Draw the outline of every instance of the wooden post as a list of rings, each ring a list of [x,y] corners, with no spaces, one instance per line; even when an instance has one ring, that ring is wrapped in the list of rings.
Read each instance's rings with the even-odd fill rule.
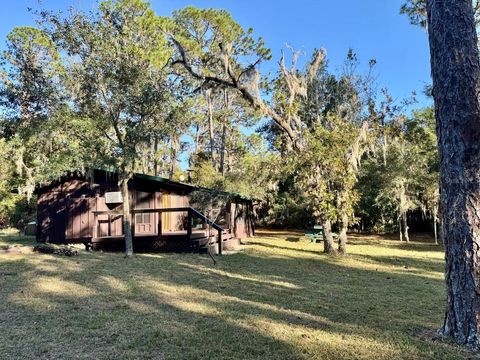
[[[192,216],[191,211],[189,208],[187,214],[188,212],[187,219],[188,220],[187,227],[187,236],[189,240],[191,240],[192,230]]]
[[[93,238],[97,238],[98,236],[98,227],[97,214],[98,213],[94,212],[94,220],[93,224],[94,224],[93,228],[93,232],[92,236]]]
[[[158,214],[158,237],[160,238],[162,235],[162,213],[159,209]]]
[[[218,254],[221,255],[222,255],[222,231],[220,230],[218,230]]]
[[[108,214],[108,231],[107,235],[110,236],[111,236],[111,216],[112,215]]]
[[[132,214],[131,218],[132,218],[131,222],[132,230],[131,229],[132,235],[132,240],[135,235],[136,219],[135,220],[136,216],[136,215],[133,211]]]

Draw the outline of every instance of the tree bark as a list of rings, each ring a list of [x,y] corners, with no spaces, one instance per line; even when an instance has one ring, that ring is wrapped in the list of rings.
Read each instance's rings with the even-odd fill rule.
[[[433,208],[433,226],[434,234],[435,244],[438,245],[438,206],[435,205]]]
[[[227,89],[223,89],[224,95],[224,114],[222,128],[222,133],[220,151],[220,159],[219,170],[222,175],[223,176],[225,172],[225,160],[226,142],[227,124],[229,120],[229,116],[230,102]]]
[[[401,229],[403,236],[403,237],[408,244],[409,241],[409,234],[408,230],[409,228],[407,222],[407,212],[404,211],[401,215],[401,222],[402,224]]]
[[[347,235],[348,225],[349,223],[347,214],[344,214],[341,216],[340,223],[339,241],[338,248],[338,252],[343,255],[346,254],[346,249]]]
[[[132,235],[131,220],[130,205],[128,187],[128,178],[126,175],[121,181],[121,190],[123,201],[123,222],[125,245],[125,253],[127,257],[133,256],[133,246]]]
[[[154,170],[154,174],[155,176],[159,176],[159,166],[158,155],[158,151],[159,143],[157,138],[155,138],[154,143],[154,165],[153,163]]]
[[[337,253],[336,252],[334,247],[334,243],[333,236],[331,230],[331,224],[330,220],[325,220],[322,225],[323,225],[325,239],[324,240],[324,253],[333,254]]]
[[[401,243],[403,240],[403,232],[402,227],[401,214],[398,218],[399,232],[399,239]]]
[[[221,148],[220,151],[220,159],[219,170],[222,175],[223,176],[225,172],[225,153],[226,137],[226,133],[227,127],[225,123],[222,126]]]
[[[442,1],[438,0],[427,0],[428,23],[434,96],[440,159],[440,185],[442,221],[446,254],[446,263],[445,274],[447,289],[447,303],[444,322],[441,333],[452,338],[458,343],[473,348],[479,348],[480,284],[480,110],[478,95],[480,91],[480,64],[477,37],[471,0]]]
[[[438,231],[440,243],[443,245],[445,244],[444,239],[443,227],[442,212],[441,207],[439,208],[438,223]]]
[[[213,108],[211,90],[207,91],[208,114],[209,127],[210,143],[210,147],[211,159],[213,167],[216,168],[215,153],[215,146],[214,133],[213,112]]]
[[[194,154],[197,155],[199,146],[200,136],[200,129],[199,124],[196,124],[195,136],[194,149]]]
[[[169,173],[169,180],[172,180],[175,173],[177,161],[177,156],[179,145],[178,141],[177,134],[173,134],[171,138],[170,156]]]

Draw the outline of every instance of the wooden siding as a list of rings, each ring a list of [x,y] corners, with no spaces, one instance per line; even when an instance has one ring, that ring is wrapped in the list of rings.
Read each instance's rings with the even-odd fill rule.
[[[67,215],[66,223],[67,222],[65,233],[66,240],[79,239],[86,239],[91,238],[94,224],[93,223],[94,219],[93,214],[96,204],[94,198],[71,198],[68,200],[66,216]]]
[[[67,243],[84,242],[96,237],[104,237],[108,235],[121,237],[123,233],[121,215],[111,215],[110,226],[107,215],[97,215],[98,224],[94,224],[94,212],[112,210],[121,211],[121,204],[106,204],[104,194],[108,191],[118,191],[118,179],[114,176],[99,172],[95,177],[93,182],[80,176],[65,179],[38,192],[37,225],[37,239],[42,242]],[[160,182],[147,181],[143,179],[135,179],[129,182],[130,191],[129,198],[133,208],[165,208],[186,207],[190,206],[190,195],[185,187],[181,187],[177,190],[173,189],[171,184],[164,185]],[[230,229],[237,238],[245,238],[253,235],[253,211],[251,202],[237,199],[223,205],[222,214],[218,220],[223,228]],[[178,212],[161,214],[162,233],[171,233],[185,230],[187,213]],[[135,225],[134,235],[154,235],[158,233],[159,214],[150,214],[148,221]]]
[[[185,212],[174,212],[170,213],[162,213],[162,232],[173,232],[183,230],[185,229],[185,224],[187,213]],[[175,208],[188,207],[189,205],[188,195],[181,195],[170,192],[162,192],[162,204],[161,208]]]

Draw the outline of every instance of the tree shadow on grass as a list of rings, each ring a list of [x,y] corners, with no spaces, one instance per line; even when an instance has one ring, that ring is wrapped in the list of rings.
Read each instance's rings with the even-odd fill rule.
[[[266,229],[258,229],[254,232],[256,237],[269,238],[283,238],[291,236],[296,236],[300,237],[304,235],[304,231],[302,230],[280,230],[278,231]]]
[[[402,268],[416,268],[422,271],[429,272],[439,272],[438,269],[443,269],[444,261],[436,258],[416,258],[396,255],[388,256],[361,255],[351,255],[355,258],[359,259],[364,259],[368,261],[389,266],[394,266]]]
[[[288,242],[299,242],[301,238],[299,237],[287,237],[286,240]]]
[[[416,243],[396,242],[398,243],[389,244],[389,247],[410,251],[412,250],[415,251],[425,251],[425,252],[429,251],[440,252],[444,253],[444,249],[443,245],[429,244],[420,243]]]
[[[0,268],[17,273],[16,278],[0,278],[0,321],[7,329],[0,338],[0,354],[11,355],[20,350],[29,357],[45,358],[49,357],[66,358],[78,353],[81,357],[116,358],[120,357],[155,358],[161,354],[166,358],[259,358],[282,359],[311,358],[357,358],[373,356],[380,358],[424,357],[437,358],[459,355],[449,347],[422,344],[411,337],[418,327],[434,327],[441,322],[438,298],[444,298],[442,281],[405,273],[379,271],[349,267],[348,259],[333,259],[314,251],[320,256],[301,258],[301,249],[279,247],[292,252],[283,257],[275,257],[275,246],[259,243],[267,252],[258,252],[251,248],[244,253],[218,258],[218,265],[213,267],[208,257],[188,254],[145,254],[126,261],[121,254],[83,253],[77,258],[62,258],[40,255],[21,258],[14,262],[0,263]],[[417,262],[414,266],[428,271],[441,271],[441,264]],[[373,257],[366,260],[380,263],[385,259]],[[52,271],[41,270],[47,265],[52,265]],[[402,266],[388,264],[400,271]],[[407,259],[400,260],[412,264],[411,259]]]
[[[0,358],[83,358],[112,359],[116,358],[169,359],[216,359],[237,358],[243,354],[248,358],[300,358],[299,354],[293,346],[266,334],[259,329],[243,327],[230,317],[204,313],[192,306],[190,310],[181,306],[182,298],[170,298],[141,285],[152,268],[162,259],[140,258],[126,260],[115,254],[105,254],[95,253],[81,256],[75,259],[36,255],[3,263],[0,256],[0,273],[4,268],[10,270],[13,276],[0,278],[0,323],[2,327],[0,334]],[[154,281],[169,284],[174,288],[179,283],[166,281],[169,272],[184,276],[185,272],[172,261],[168,261],[154,270]],[[58,271],[52,272],[39,271],[47,259],[49,264],[57,263]],[[67,265],[71,267],[82,267],[82,272],[62,271]],[[218,303],[215,307],[226,308]],[[204,307],[208,305],[204,300]]]
[[[272,249],[287,250],[295,252],[301,252],[315,255],[319,255],[322,254],[322,250],[318,249],[319,250],[310,250],[299,248],[269,244],[257,241],[253,241],[251,240],[247,243],[250,245],[255,245],[266,248]]]

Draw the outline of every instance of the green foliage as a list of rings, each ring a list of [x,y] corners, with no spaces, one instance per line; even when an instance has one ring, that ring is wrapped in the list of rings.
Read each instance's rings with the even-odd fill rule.
[[[225,55],[238,61],[251,59],[255,57],[267,60],[271,58],[270,50],[265,48],[263,39],[253,37],[253,29],[243,29],[232,17],[227,11],[214,9],[200,9],[190,6],[174,12],[172,21],[166,24],[167,31],[175,35],[177,41],[181,42],[185,49],[193,59],[192,62],[197,66],[201,66],[201,71],[209,75],[225,76],[224,61]],[[235,62],[233,71],[241,71],[239,62]]]
[[[268,152],[263,141],[260,136],[255,134],[238,138],[242,141],[243,151],[236,150],[234,164],[223,176],[212,164],[208,154],[204,153],[197,154],[192,167],[192,182],[197,185],[213,189],[231,192],[260,201],[267,198],[274,185],[274,178],[271,174],[276,172],[275,167],[278,160],[276,156]]]
[[[121,1],[105,1],[99,4],[99,12],[88,15],[79,12],[66,18],[53,14],[44,15],[44,25],[67,56],[63,59],[68,74],[66,82],[70,98],[79,110],[82,119],[86,120],[103,142],[98,146],[103,147],[102,157],[96,161],[109,163],[127,173],[132,171],[141,144],[148,143],[153,130],[159,131],[157,124],[163,108],[162,104],[166,99],[166,74],[162,71],[170,55],[166,39],[158,30],[161,21],[154,13],[146,2],[135,0],[123,0]]]
[[[391,133],[396,135],[389,138],[385,158],[380,151],[370,157],[365,163],[362,169],[359,184],[357,188],[362,194],[362,200],[356,209],[361,216],[365,230],[382,231],[391,232],[398,229],[398,219],[401,214],[417,209],[422,211],[431,217],[433,212],[438,210],[439,195],[438,191],[439,171],[439,162],[436,141],[434,113],[432,107],[414,112],[412,118],[408,119],[401,123],[392,124],[391,128],[397,128]]]
[[[11,144],[0,138],[0,159],[3,159],[0,163],[0,228],[11,225],[21,228],[24,225],[29,221],[35,219],[35,198],[27,199],[26,195],[14,191],[21,182],[22,181],[15,176],[15,164],[9,160],[12,157],[14,150],[11,146]]]
[[[355,73],[356,57],[351,50],[348,55],[344,73],[338,75],[329,73],[325,65],[325,60],[315,66],[316,53],[312,59],[313,63],[302,72],[295,69],[288,70],[282,64],[273,88],[273,97],[276,110],[294,119],[301,147],[293,148],[289,146],[290,139],[272,123],[263,129],[273,148],[282,153],[282,174],[291,178],[291,186],[287,191],[294,201],[303,205],[303,210],[310,216],[303,216],[303,221],[296,226],[305,227],[312,223],[320,223],[330,221],[344,227],[356,221],[353,211],[361,196],[354,187],[357,180],[360,161],[371,140],[369,128],[375,117],[366,115],[367,105],[372,101],[369,97],[369,78]],[[287,204],[282,197],[278,197],[283,207]],[[299,53],[293,53],[294,64]]]
[[[420,26],[424,28],[426,27],[426,19],[427,15],[426,8],[426,0],[409,0],[400,7],[400,13],[406,15],[409,19],[411,24]]]

